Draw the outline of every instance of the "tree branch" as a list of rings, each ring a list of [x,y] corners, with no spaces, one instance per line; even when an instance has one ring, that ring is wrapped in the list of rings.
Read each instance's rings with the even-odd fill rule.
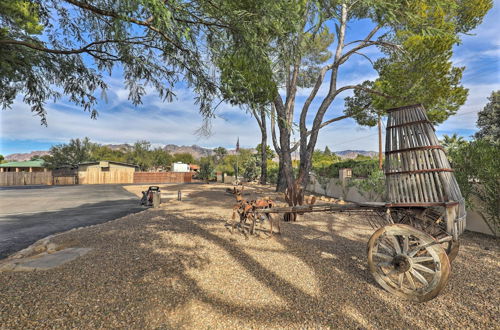
[[[319,75],[313,88],[310,94],[306,100],[303,106],[300,116],[299,128],[301,133],[300,134],[307,132],[306,121],[308,110],[312,102],[315,98],[324,80],[327,71],[331,69],[331,65],[327,65],[329,66],[324,66],[320,71]]]
[[[335,118],[333,118],[322,123],[317,130],[319,130],[324,127],[332,123],[345,119],[351,117],[348,115],[343,115]],[[300,141],[297,141],[293,146],[291,149],[291,152],[293,152],[297,150],[300,144]],[[309,130],[311,131],[307,131],[306,135],[309,136],[311,133],[312,135],[313,130]]]
[[[256,110],[253,108],[252,107],[251,111],[256,120],[258,124],[260,129],[262,130],[262,122],[257,114]]]
[[[380,96],[386,98],[390,99],[394,97],[379,91],[361,86],[362,85],[346,85],[348,86],[344,86],[336,91],[335,95],[337,95],[344,91],[351,89],[357,89],[362,90],[366,92]]]
[[[78,7],[83,9],[88,10],[101,15],[115,18],[148,28],[150,30],[159,34],[166,40],[172,43],[175,47],[184,52],[190,52],[175,42],[161,30],[155,27],[147,20],[145,21],[122,15],[112,11],[101,9],[95,6],[89,4],[74,0],[63,0]]]
[[[105,54],[111,56],[109,53],[104,51],[93,48],[90,47],[103,44],[110,43],[126,43],[145,44],[142,42],[132,41],[138,38],[132,38],[134,39],[116,40],[105,40],[97,41],[90,43],[83,47],[78,49],[62,50],[56,49],[52,49],[36,45],[25,41],[13,40],[8,40],[6,39],[0,40],[0,44],[18,45],[41,51],[48,53],[65,55],[74,54],[89,53],[93,52]]]
[[[275,124],[276,110],[274,103],[271,103],[271,123],[270,128],[271,126],[272,139],[274,147],[277,153],[281,156],[281,149],[280,149],[276,134],[275,128]]]
[[[381,41],[364,41],[363,43],[353,48],[340,57],[340,59],[333,65],[337,67],[346,62],[349,58],[352,55],[358,51],[364,48],[375,45],[383,46],[389,48],[393,48],[397,50],[401,49],[399,45],[387,42]]]
[[[341,11],[340,27],[338,34],[338,42],[334,59],[334,63],[331,69],[331,74],[329,90],[327,95],[322,102],[316,114],[311,131],[309,142],[307,140],[307,136],[301,136],[301,153],[306,152],[311,153],[316,143],[320,125],[322,124],[323,117],[337,94],[336,89],[338,70],[338,66],[337,64],[342,56],[342,52],[344,47],[345,35],[348,17],[347,5],[342,4]]]

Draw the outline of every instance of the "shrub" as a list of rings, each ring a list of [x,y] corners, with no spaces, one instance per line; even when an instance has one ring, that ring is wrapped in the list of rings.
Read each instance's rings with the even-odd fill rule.
[[[379,197],[383,197],[385,190],[385,176],[383,171],[377,168],[366,178],[359,179],[355,179],[351,180],[350,184],[356,187],[362,195],[366,197],[370,200],[374,200]]]
[[[345,161],[334,163],[327,167],[317,169],[313,169],[317,175],[322,176],[333,178],[339,178],[339,170],[342,168],[352,168],[352,176],[356,178],[366,178],[370,176],[374,171],[378,171],[378,160],[374,159],[364,160],[361,161],[357,160],[351,159]]]
[[[479,213],[494,234],[498,235],[500,228],[500,155],[500,146],[482,139],[467,143],[448,151],[453,166],[455,170],[455,174],[463,195],[466,200],[469,207]]]

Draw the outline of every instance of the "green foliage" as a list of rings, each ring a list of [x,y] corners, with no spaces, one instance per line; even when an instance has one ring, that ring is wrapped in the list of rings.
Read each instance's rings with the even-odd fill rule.
[[[266,145],[266,153],[267,157],[266,157],[268,160],[272,159],[276,156],[274,152],[269,145]],[[262,151],[262,147],[260,143],[256,146],[256,148],[257,154],[260,155]]]
[[[249,158],[243,163],[244,172],[243,170],[243,177],[248,181],[255,181],[260,175],[260,162],[259,158],[257,154],[256,154]]]
[[[267,178],[269,182],[273,184],[277,184],[278,180],[279,170],[279,165],[278,163],[271,160],[268,160],[267,163]]]
[[[10,18],[10,21],[6,21],[0,30],[0,35],[2,38],[8,35],[8,32],[16,27],[24,30],[28,34],[40,34],[43,30],[43,25],[40,24],[39,15],[39,9],[37,4],[26,0],[5,0],[0,3],[0,13]]]
[[[245,166],[251,163],[249,161],[255,161],[255,157],[251,150],[242,148],[241,147],[237,155],[233,154],[234,155],[227,155],[221,160],[219,162],[216,166],[216,171],[225,173],[229,175],[236,175],[236,166],[238,163],[238,175],[243,176],[245,172]]]
[[[100,145],[98,144],[92,143],[90,149],[90,159],[93,161],[99,161],[103,160],[121,162],[127,162],[127,158],[125,153],[120,150],[114,150],[109,147]]]
[[[212,161],[210,157],[202,157],[200,160],[200,168],[198,173],[197,176],[199,179],[204,180],[208,182],[209,180],[213,179],[214,175],[214,170],[215,168]]]
[[[307,32],[302,35],[301,44],[297,51],[300,52],[303,69],[300,73],[298,79],[298,86],[303,87],[312,87],[315,83],[322,65],[332,57],[330,47],[334,40],[334,34],[329,31],[328,27],[324,27],[322,30],[316,33],[311,33]],[[278,79],[284,81],[285,77],[281,77]]]
[[[4,156],[0,154],[0,163],[4,161],[5,160]]]
[[[225,173],[228,175],[235,175],[236,157],[235,155],[227,155],[218,163],[216,167],[216,171],[219,172]]]
[[[350,184],[356,187],[362,195],[373,201],[378,198],[383,197],[385,192],[385,175],[383,171],[377,168],[370,173],[367,178],[361,179],[356,179],[350,180]]]
[[[102,75],[110,74],[117,65],[123,73],[124,85],[129,89],[129,99],[138,106],[148,87],[155,89],[163,99],[170,100],[174,95],[172,91],[174,84],[182,78],[196,93],[201,113],[208,116],[212,112],[211,102],[217,90],[210,66],[206,64],[208,58],[205,53],[206,38],[220,36],[220,31],[226,28],[225,22],[221,21],[220,12],[209,16],[203,8],[205,1],[192,2],[147,0],[131,1],[110,1],[102,0],[90,1],[28,0],[5,0],[0,2],[0,105],[4,108],[11,106],[17,96],[21,94],[24,102],[30,105],[33,112],[41,116],[42,122],[46,123],[45,101],[58,99],[65,95],[69,100],[95,117],[96,94],[100,91],[105,92],[108,88]]]
[[[50,168],[55,168],[65,166],[77,167],[79,163],[93,161],[109,161],[124,162],[138,165],[141,171],[164,169],[169,168],[173,160],[172,156],[167,152],[159,148],[151,149],[151,144],[147,141],[137,141],[132,147],[121,150],[114,150],[109,147],[90,142],[88,138],[81,139],[73,139],[67,144],[62,144],[54,146],[50,149],[50,155],[42,157]]]
[[[380,39],[398,47],[382,47],[387,56],[379,59],[375,62],[374,67],[380,75],[375,81],[365,81],[361,86],[382,93],[374,94],[366,89],[356,89],[353,97],[346,98],[346,113],[353,116],[361,125],[375,126],[378,113],[382,114],[389,108],[418,103],[423,104],[431,121],[435,123],[441,123],[456,112],[466,99],[468,90],[459,84],[465,67],[453,67],[451,60],[453,45],[461,42],[458,33],[464,33],[477,26],[493,4],[488,0],[477,0],[473,1],[416,1],[408,2],[400,8],[396,8],[399,4],[380,4],[387,7],[386,16],[381,17],[392,30]],[[390,97],[382,97],[381,94],[387,95]]]
[[[484,139],[489,141],[493,143],[500,144],[500,90],[492,92],[490,97],[488,98],[489,102],[478,114],[477,126],[480,130],[474,136],[479,139]]]
[[[145,140],[141,140],[134,143],[132,150],[128,154],[127,152],[126,158],[127,162],[133,164],[138,165],[141,171],[145,171],[152,166],[151,147],[151,143]]]
[[[227,154],[227,149],[223,147],[219,146],[221,147],[218,147],[213,150],[214,156],[214,160],[217,165]]]
[[[463,195],[471,208],[479,212],[489,227],[496,236],[500,231],[500,167],[500,146],[487,140],[480,139],[469,143],[464,143],[455,148],[449,150],[449,156],[452,161],[456,177]]]
[[[256,105],[269,103],[275,96],[277,92],[275,84],[273,83],[271,66],[267,59],[259,53],[249,54],[249,49],[240,48],[224,56],[217,60],[217,64],[221,70],[222,92],[225,98],[235,105],[244,104],[257,106]]]
[[[366,178],[370,176],[374,171],[378,170],[378,160],[374,159],[364,160],[349,159],[332,164],[323,170],[325,171],[316,174],[329,177],[338,178],[339,176],[339,170],[342,168],[352,168],[352,176],[355,178]]]
[[[166,151],[159,147],[157,147],[151,151],[151,165],[156,169],[165,169],[163,170],[170,168],[172,163],[173,163],[173,157]]]
[[[292,2],[286,1],[269,1],[265,0],[243,1],[226,0],[220,2],[220,6],[216,9],[219,13],[222,7],[225,19],[231,22],[231,31],[225,35],[225,38],[216,38],[210,39],[210,45],[213,61],[218,67],[221,73],[220,78],[221,90],[224,98],[233,104],[244,105],[255,107],[268,104],[277,96],[278,88],[274,79],[275,72],[270,55],[276,47],[276,41],[299,29],[300,18],[303,14],[305,1]],[[207,8],[211,10],[216,10],[212,7]],[[312,37],[310,43],[314,42]]]
[[[312,171],[317,174],[318,177],[331,177],[329,174],[329,169],[331,165],[340,161],[340,157],[333,153],[326,147],[325,151],[315,150],[312,156]]]
[[[79,138],[75,139],[71,139],[68,144],[62,144],[56,145],[50,148],[50,155],[44,156],[42,158],[48,168],[56,168],[65,166],[76,167],[81,163],[91,161],[91,152],[92,144],[89,139],[86,137],[81,140]]]
[[[193,156],[189,153],[178,153],[173,155],[173,162],[179,162],[187,164],[191,164],[195,162],[195,160]]]
[[[440,140],[440,143],[445,149],[448,153],[453,151],[463,146],[468,142],[466,141],[465,141],[463,137],[459,136],[455,133],[451,136],[444,134],[443,136],[443,140]]]

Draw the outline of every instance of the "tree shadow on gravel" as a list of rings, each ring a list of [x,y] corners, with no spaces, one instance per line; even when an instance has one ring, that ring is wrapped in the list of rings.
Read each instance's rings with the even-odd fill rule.
[[[269,241],[284,248],[282,252],[299,260],[312,271],[319,294],[313,294],[277,273],[261,262],[253,253],[252,242],[262,242],[266,240],[252,237],[248,240],[238,233],[230,234],[224,229],[224,221],[218,215],[195,209],[185,212],[157,209],[150,209],[141,220],[135,216],[125,217],[116,224],[112,222],[90,229],[85,238],[74,232],[67,233],[65,239],[75,239],[79,246],[94,247],[93,251],[81,258],[50,271],[34,273],[0,273],[0,283],[11,283],[0,291],[0,302],[5,302],[0,318],[0,323],[7,327],[108,327],[147,328],[165,329],[191,327],[207,315],[196,314],[198,309],[191,308],[196,301],[224,315],[238,320],[241,327],[321,327],[350,328],[413,328],[450,326],[449,313],[463,313],[462,304],[451,305],[454,293],[445,292],[443,296],[425,304],[415,304],[400,300],[381,290],[366,269],[366,243],[372,231],[354,220],[350,225],[356,232],[353,238],[342,235],[343,224],[338,225],[332,216],[324,217],[328,227],[326,231],[301,223],[283,223],[284,234]],[[259,306],[235,303],[221,295],[214,295],[202,286],[192,273],[206,270],[214,261],[204,241],[223,251],[256,281],[277,296],[282,303]],[[240,286],[253,285],[241,281]],[[241,287],[232,287],[237,292]]]
[[[303,237],[324,233],[304,226],[287,225],[287,237],[278,239],[288,253],[299,259],[312,269],[319,284],[321,293],[318,297],[311,295],[262,265],[251,255],[245,252],[238,244],[198,225],[195,220],[186,218],[183,214],[174,213],[168,215],[174,219],[168,229],[180,234],[196,235],[214,244],[225,251],[256,280],[282,299],[286,303],[280,306],[267,306],[257,307],[235,304],[205,292],[189,274],[181,274],[181,280],[194,294],[191,298],[197,299],[215,308],[221,313],[249,322],[266,322],[270,325],[279,326],[303,324],[327,326],[339,325],[353,327],[365,327],[371,325],[383,326],[384,317],[380,316],[376,311],[384,311],[391,320],[391,324],[403,327],[416,327],[410,316],[406,316],[405,306],[410,303],[402,303],[395,298],[389,297],[382,299],[373,294],[373,290],[380,290],[365,267],[364,242],[354,241],[332,233],[331,240],[308,240]],[[354,274],[357,283],[344,282],[342,274]],[[323,251],[338,257],[334,260],[324,261],[321,255]],[[338,247],[350,251],[351,258],[347,260],[339,259],[346,253],[337,251]],[[206,214],[201,212],[197,215],[207,221],[222,225],[222,221],[206,220]],[[428,324],[438,327],[439,323],[428,320]],[[365,316],[369,314],[376,317],[371,319]],[[163,225],[158,225],[157,230],[161,230]],[[191,320],[185,320],[187,325]]]
[[[286,252],[304,262],[314,273],[321,292],[319,296],[311,295],[264,266],[253,256],[248,253],[237,244],[237,239],[245,239],[241,236],[234,241],[197,225],[196,219],[187,220],[183,214],[170,213],[179,220],[174,221],[175,232],[199,236],[223,249],[260,283],[264,285],[276,295],[286,302],[286,307],[278,306],[251,307],[232,303],[204,292],[191,277],[185,276],[186,285],[196,289],[196,298],[227,314],[242,320],[257,322],[266,321],[273,325],[302,324],[329,326],[340,325],[349,327],[390,326],[401,328],[420,327],[424,324],[428,327],[440,327],[448,322],[450,305],[454,301],[453,294],[446,289],[441,294],[445,296],[423,304],[412,303],[397,298],[382,290],[373,279],[366,266],[366,243],[373,230],[354,223],[349,224],[350,228],[369,235],[358,234],[353,239],[337,234],[329,222],[329,237],[317,239],[307,238],[326,234],[307,225],[286,224],[286,236],[278,239],[279,243],[285,247]],[[207,214],[200,211],[196,216],[207,221]],[[342,274],[349,274],[354,281],[346,281]],[[336,258],[325,260],[322,254],[326,254]],[[208,220],[212,223],[222,225],[220,220]],[[477,301],[475,305],[479,308],[482,303]],[[422,321],[422,313],[427,316]]]

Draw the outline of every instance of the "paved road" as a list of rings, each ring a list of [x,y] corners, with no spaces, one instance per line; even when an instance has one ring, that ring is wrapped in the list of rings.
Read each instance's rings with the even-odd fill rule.
[[[139,203],[139,198],[126,190],[120,185],[77,185],[75,186],[43,186],[21,187],[6,187],[0,188],[0,259],[5,257],[30,245],[36,241],[49,235],[78,227],[101,223],[143,210]]]

